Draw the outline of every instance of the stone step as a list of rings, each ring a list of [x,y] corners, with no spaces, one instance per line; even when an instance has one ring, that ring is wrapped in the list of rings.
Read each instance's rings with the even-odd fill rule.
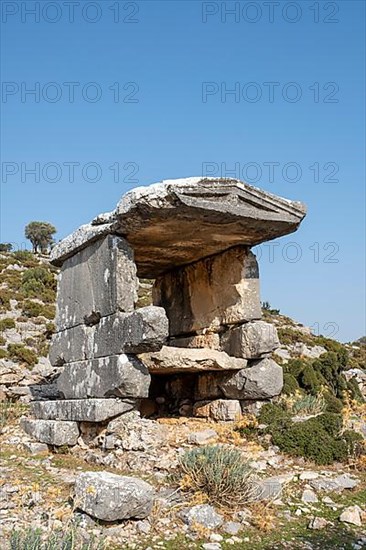
[[[57,446],[69,445],[71,446],[76,445],[79,435],[79,431],[77,423],[72,421],[49,420],[39,419],[31,419],[24,417],[20,419],[20,424],[23,430],[29,435],[33,437],[40,442]]]
[[[146,366],[134,356],[122,354],[123,355],[113,355],[106,357],[92,360],[88,360],[72,363],[65,366],[62,373],[57,380],[57,385],[58,391],[62,394],[65,399],[75,399],[113,397],[127,398],[131,397],[136,398],[144,398],[148,397],[151,377]]]
[[[157,374],[170,374],[182,372],[218,371],[241,370],[247,366],[247,362],[245,359],[230,357],[227,353],[207,348],[196,349],[190,348],[191,349],[176,347],[164,346],[159,352],[141,354],[138,356],[147,367],[150,373]]]
[[[94,422],[101,422],[134,409],[137,404],[136,400],[130,399],[83,399],[61,400],[32,402],[30,406],[31,413],[38,419]]]
[[[159,350],[165,342],[168,336],[168,320],[163,308],[154,306],[147,306],[130,313],[118,313],[102,318],[99,323],[93,326],[80,325],[56,333],[53,337],[49,355],[51,364],[55,366],[73,362],[127,353],[140,353]]]

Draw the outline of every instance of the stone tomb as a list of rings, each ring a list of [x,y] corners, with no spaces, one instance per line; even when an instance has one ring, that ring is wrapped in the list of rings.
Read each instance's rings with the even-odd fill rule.
[[[127,192],[113,212],[102,214],[56,245],[52,252],[51,261],[61,267],[58,284],[56,328],[50,351],[50,362],[60,370],[57,386],[62,399],[31,402],[32,417],[22,419],[23,429],[38,440],[53,445],[76,445],[83,423],[104,427],[112,420],[132,410],[139,410],[143,414],[182,414],[224,420],[237,420],[245,408],[259,400],[268,400],[280,394],[283,383],[282,368],[273,361],[271,354],[279,345],[276,328],[261,320],[258,265],[251,246],[290,233],[297,229],[306,212],[302,204],[277,197],[234,179],[189,178],[182,180],[170,180]],[[153,280],[153,305],[137,308],[138,276]]]

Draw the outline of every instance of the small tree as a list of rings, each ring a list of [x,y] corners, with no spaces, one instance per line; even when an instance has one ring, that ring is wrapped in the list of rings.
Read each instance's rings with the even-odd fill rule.
[[[0,243],[0,252],[10,252],[12,249],[12,244],[10,243]]]
[[[28,224],[25,228],[25,237],[31,241],[33,248],[33,252],[36,253],[40,250],[42,252],[47,252],[49,247],[53,241],[53,234],[57,231],[55,227],[51,224],[47,222],[43,222],[33,221]]]

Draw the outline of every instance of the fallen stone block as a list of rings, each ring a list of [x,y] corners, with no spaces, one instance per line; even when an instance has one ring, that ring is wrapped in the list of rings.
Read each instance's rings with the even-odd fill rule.
[[[165,308],[168,317],[171,336],[177,336],[205,329],[218,329],[223,325],[228,325],[261,318],[261,308],[259,292],[259,272],[255,255],[246,246],[239,246],[212,257],[206,258],[197,262],[169,272],[156,279],[153,289],[153,296],[154,304]]]
[[[144,398],[148,397],[150,382],[150,375],[145,365],[134,356],[122,354],[123,355],[114,355],[92,360],[82,361],[66,365],[62,373],[57,380],[57,386],[59,391],[65,399],[75,399],[112,397],[123,397]]]
[[[184,372],[215,371],[236,370],[243,369],[247,364],[247,360],[231,357],[224,352],[210,349],[191,349],[163,346],[160,351],[153,353],[140,354],[139,357],[143,363],[147,366],[150,372],[156,374],[166,374]]]
[[[270,358],[265,358],[256,362],[252,366],[225,377],[218,383],[219,387],[226,398],[233,399],[253,400],[258,399],[268,399],[280,394],[283,386],[283,369]]]
[[[116,235],[107,235],[78,252],[64,262],[59,276],[58,283],[56,325],[57,331],[81,324],[93,324],[101,318],[119,311],[133,311],[137,296],[138,282],[132,249],[124,239]]]
[[[39,419],[31,419],[23,417],[20,421],[20,425],[25,432],[40,442],[51,445],[60,446],[67,445],[71,446],[76,445],[79,435],[79,431],[77,423],[72,421],[49,420]]]
[[[211,418],[215,420],[222,421],[235,421],[241,419],[242,413],[240,403],[238,400],[228,400],[220,399],[215,401],[207,402],[201,402],[195,403],[193,410],[194,416],[206,418]]]
[[[136,407],[136,400],[130,399],[123,400],[110,398],[111,399],[79,399],[51,401],[33,402],[30,405],[31,411],[34,416],[39,419],[95,422],[100,422],[132,410]]]
[[[51,364],[57,366],[67,363],[127,353],[140,353],[159,350],[165,342],[168,336],[168,320],[162,307],[147,306],[130,313],[118,313],[102,318],[99,323],[91,327],[80,325],[56,333],[53,337],[49,354]]]
[[[113,521],[131,519],[129,518],[141,519],[146,518],[150,513],[152,509],[155,493],[154,488],[149,484],[137,478],[125,476],[121,476],[107,472],[86,472],[79,475],[76,479],[74,492],[76,497],[74,501],[75,507],[85,512],[93,517],[103,521]]]
[[[260,358],[264,355],[270,353],[279,347],[280,344],[275,326],[269,323],[262,321],[252,321],[234,328],[229,328],[226,332],[221,335],[221,349],[232,356],[250,359]]]

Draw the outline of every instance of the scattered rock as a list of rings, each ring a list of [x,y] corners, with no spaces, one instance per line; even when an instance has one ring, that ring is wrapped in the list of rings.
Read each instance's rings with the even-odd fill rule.
[[[121,476],[106,472],[87,472],[79,475],[76,480],[75,485],[75,504],[77,508],[98,519],[105,521],[114,521],[132,518],[141,519],[145,518],[150,514],[153,504],[155,493],[154,487],[144,481],[133,477]]]
[[[243,528],[241,523],[236,522],[232,521],[227,521],[222,527],[225,533],[229,534],[230,535],[235,535],[239,533],[242,529]]]
[[[362,512],[361,508],[357,505],[353,506],[350,506],[344,509],[339,518],[341,522],[348,523],[353,525],[360,526],[362,525],[361,516]]]
[[[217,439],[218,435],[216,431],[212,429],[207,429],[202,431],[189,434],[188,439],[188,443],[198,445],[205,445]]]
[[[196,505],[191,508],[186,509],[181,512],[181,516],[184,522],[194,529],[194,524],[198,524],[208,529],[214,529],[221,526],[223,522],[223,517],[216,512],[215,508],[210,505],[204,504],[200,505]]]
[[[320,530],[326,528],[327,526],[331,524],[331,522],[330,522],[324,518],[320,517],[315,517],[310,520],[308,527],[310,529],[316,530]]]
[[[303,492],[301,499],[304,503],[316,503],[318,502],[318,498],[315,492],[310,489],[305,489]]]

